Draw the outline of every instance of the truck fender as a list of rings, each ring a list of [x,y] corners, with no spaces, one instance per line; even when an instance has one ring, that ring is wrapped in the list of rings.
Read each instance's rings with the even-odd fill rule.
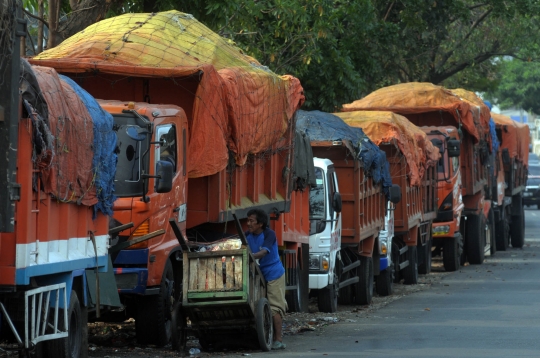
[[[63,301],[63,297],[60,297],[59,305],[60,309],[69,306],[70,294],[73,288],[75,279],[76,280],[77,277],[81,277],[81,286],[82,284],[81,292],[77,292],[82,295],[82,301],[85,307],[88,305],[87,298],[87,281],[86,274],[84,269],[80,269],[69,272],[51,275],[41,276],[34,277],[38,286],[45,286],[63,283],[66,285],[66,290],[67,304],[65,305]],[[51,305],[53,301],[51,298]]]

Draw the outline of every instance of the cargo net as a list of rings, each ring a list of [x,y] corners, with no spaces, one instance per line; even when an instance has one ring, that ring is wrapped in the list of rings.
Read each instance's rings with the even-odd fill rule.
[[[249,155],[261,154],[270,155],[275,145],[284,135],[291,125],[293,114],[304,101],[303,90],[298,80],[291,76],[278,76],[253,58],[244,54],[235,44],[213,32],[190,15],[176,11],[158,13],[128,14],[104,20],[89,27],[68,39],[57,47],[44,52],[31,60],[35,64],[54,67],[61,73],[68,74],[96,97],[105,99],[177,105],[183,108],[188,116],[190,133],[188,165],[190,177],[200,177],[216,173],[227,167],[230,151],[237,166],[244,166]]]
[[[101,109],[95,100],[69,79],[60,76],[51,68],[30,65],[22,59],[21,66],[20,88],[24,109],[23,118],[29,118],[33,144],[32,161],[38,174],[33,178],[34,190],[39,190],[51,195],[60,202],[70,202],[94,207],[95,212],[99,210],[106,214],[112,214],[112,204],[115,198],[113,194],[116,157],[114,150],[116,142],[112,129],[112,117],[105,113],[95,112]]]

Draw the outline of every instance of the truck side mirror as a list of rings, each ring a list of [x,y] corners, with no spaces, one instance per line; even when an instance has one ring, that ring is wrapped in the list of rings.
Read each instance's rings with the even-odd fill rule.
[[[389,189],[389,199],[392,203],[396,204],[400,202],[401,200],[401,190],[400,186],[396,184],[392,184],[392,185]]]
[[[336,212],[340,213],[342,210],[342,200],[341,196],[339,192],[335,192],[333,195],[332,206],[333,210]]]
[[[459,157],[460,155],[460,146],[461,144],[459,140],[448,140],[447,144],[448,152],[449,157]]]
[[[443,154],[443,144],[442,140],[435,138],[433,139],[431,139],[432,144],[436,147],[438,148],[440,153]]]
[[[172,190],[173,170],[173,164],[168,161],[160,161],[162,160],[156,162],[156,176],[159,177],[155,179],[155,191],[158,193],[167,193]]]

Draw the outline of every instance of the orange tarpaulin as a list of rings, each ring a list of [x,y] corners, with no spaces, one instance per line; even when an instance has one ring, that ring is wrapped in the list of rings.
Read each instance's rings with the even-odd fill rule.
[[[53,137],[53,148],[40,158],[38,165],[41,171],[44,192],[54,195],[58,200],[68,202],[79,202],[84,205],[90,206],[97,203],[96,190],[94,183],[94,172],[92,168],[93,144],[94,140],[93,129],[93,120],[85,105],[69,84],[61,80],[54,69],[37,66],[31,67],[36,75],[40,91],[47,103],[49,118],[48,117],[50,133]]]
[[[229,151],[234,154],[237,165],[243,165],[248,155],[268,151],[283,135],[290,124],[294,113],[304,101],[303,90],[298,79],[291,76],[280,76],[274,73],[251,57],[244,55],[233,43],[213,32],[190,15],[175,11],[147,14],[127,14],[101,21],[71,37],[55,48],[46,51],[32,59],[32,63],[55,68],[59,72],[73,76],[77,74],[107,74],[133,78],[167,79],[158,86],[168,94],[148,96],[145,101],[152,99],[152,103],[168,103],[177,105],[186,98],[194,98],[186,110],[190,125],[188,168],[190,177],[199,177],[213,174],[225,168],[228,162]],[[197,83],[195,88],[186,87],[179,78],[189,78]],[[94,91],[93,95],[97,98],[138,101],[138,99],[114,98],[104,98]],[[126,94],[116,90],[118,98]],[[128,85],[116,82],[117,86]],[[80,82],[84,88],[84,79]]]
[[[457,91],[460,95],[443,87],[428,83],[411,82],[385,87],[373,92],[365,97],[348,104],[343,105],[342,109],[344,112],[365,110],[363,111],[389,111],[403,115],[442,111],[447,112],[455,119],[456,127],[462,124],[463,128],[475,138],[476,142],[482,140],[489,141],[489,116],[479,115],[475,115],[475,112],[479,114],[484,110],[471,105],[473,103],[467,94],[467,98],[460,96],[465,94],[458,90]]]
[[[420,185],[426,168],[437,164],[440,156],[439,149],[435,147],[427,137],[426,133],[402,116],[388,111],[355,111],[351,112],[333,113],[337,116],[341,118],[350,126],[355,127],[362,128],[365,133],[375,144],[380,145],[381,143],[394,142],[406,159],[412,186]]]
[[[495,122],[496,128],[501,131],[502,141],[501,146],[503,149],[507,149],[511,158],[516,158],[524,163],[525,166],[528,166],[529,147],[530,139],[530,131],[528,125],[519,123],[509,117],[500,114],[492,113],[492,117]]]

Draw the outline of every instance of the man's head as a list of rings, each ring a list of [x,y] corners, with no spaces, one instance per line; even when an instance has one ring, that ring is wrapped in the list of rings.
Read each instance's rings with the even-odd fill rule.
[[[248,219],[247,222],[248,229],[251,233],[256,234],[260,234],[267,227],[268,223],[268,216],[263,210],[259,209],[250,209],[247,214]]]

